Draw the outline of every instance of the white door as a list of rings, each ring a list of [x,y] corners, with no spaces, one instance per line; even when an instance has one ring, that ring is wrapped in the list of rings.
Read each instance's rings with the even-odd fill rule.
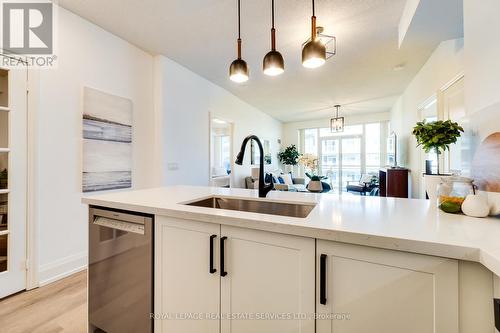
[[[221,237],[228,237],[221,244],[221,252],[224,256],[221,272],[221,313],[223,317],[221,328],[221,333],[274,333],[278,332],[299,333],[313,333],[315,322],[313,316],[315,308],[314,292],[315,288],[315,240],[307,238],[285,235],[227,226],[222,225],[221,230]]]
[[[26,285],[26,201],[27,149],[27,73],[25,69],[12,69],[0,68],[0,298],[25,289]],[[0,55],[0,61],[4,56]]]
[[[356,182],[360,180],[363,169],[363,157],[362,136],[342,136],[333,138],[322,138],[320,142],[320,173],[328,177],[327,181],[331,184],[333,190],[340,192],[346,189],[347,183],[354,181]]]
[[[408,333],[439,333],[458,332],[458,262],[454,260],[365,247],[317,240],[317,311],[321,319],[317,321],[317,333],[357,333],[361,332]]]
[[[218,317],[220,300],[220,278],[218,266],[218,248],[220,225],[157,216],[155,222],[155,332],[194,333],[192,332],[218,333],[220,329]]]
[[[328,177],[327,181],[331,184],[332,188],[336,193],[340,193],[340,186],[342,174],[341,173],[341,163],[340,142],[340,138],[322,138],[320,141],[320,153],[319,157],[320,165],[320,174]]]

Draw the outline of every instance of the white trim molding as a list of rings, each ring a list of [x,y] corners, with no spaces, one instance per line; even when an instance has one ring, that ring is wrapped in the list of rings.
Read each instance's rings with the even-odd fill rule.
[[[40,266],[39,275],[39,286],[43,286],[56,281],[73,274],[83,270],[87,268],[88,263],[87,252],[81,252],[79,253],[62,258],[50,263]]]
[[[28,290],[33,289],[39,286],[38,245],[37,221],[36,216],[37,211],[36,204],[37,185],[36,172],[37,159],[36,142],[36,126],[39,101],[39,71],[30,68],[27,72],[27,171],[26,220],[26,289]]]

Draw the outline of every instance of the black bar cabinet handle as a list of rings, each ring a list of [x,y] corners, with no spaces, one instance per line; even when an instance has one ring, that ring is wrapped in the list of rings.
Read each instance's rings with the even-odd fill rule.
[[[326,269],[327,255],[325,254],[321,254],[320,257],[320,304],[325,305],[326,305],[327,300],[326,295]]]
[[[217,270],[214,267],[214,247],[213,240],[218,236],[216,235],[211,235],[210,238],[210,246],[209,263],[210,261],[209,267],[210,265],[209,270],[210,274],[212,274],[216,273]]]
[[[224,277],[228,274],[227,273],[225,270],[225,263],[224,265],[225,258],[224,260],[225,254],[225,247],[224,249],[225,240],[228,238],[224,236],[225,237],[221,237],[220,242],[220,267],[221,271],[220,275],[223,277]]]

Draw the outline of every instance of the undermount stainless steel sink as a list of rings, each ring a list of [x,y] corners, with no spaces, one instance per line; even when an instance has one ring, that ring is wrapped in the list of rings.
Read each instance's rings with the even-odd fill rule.
[[[266,201],[246,199],[241,199],[221,197],[216,197],[214,196],[186,204],[191,206],[204,207],[210,208],[231,210],[258,213],[285,216],[300,218],[306,218],[316,205],[315,204],[293,203],[289,203]]]

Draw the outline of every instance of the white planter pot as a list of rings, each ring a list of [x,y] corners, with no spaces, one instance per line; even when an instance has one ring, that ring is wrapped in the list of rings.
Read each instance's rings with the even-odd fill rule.
[[[438,199],[437,192],[438,186],[443,182],[443,178],[451,177],[447,175],[424,175],[424,178],[425,190],[431,202],[432,203],[437,205]]]

